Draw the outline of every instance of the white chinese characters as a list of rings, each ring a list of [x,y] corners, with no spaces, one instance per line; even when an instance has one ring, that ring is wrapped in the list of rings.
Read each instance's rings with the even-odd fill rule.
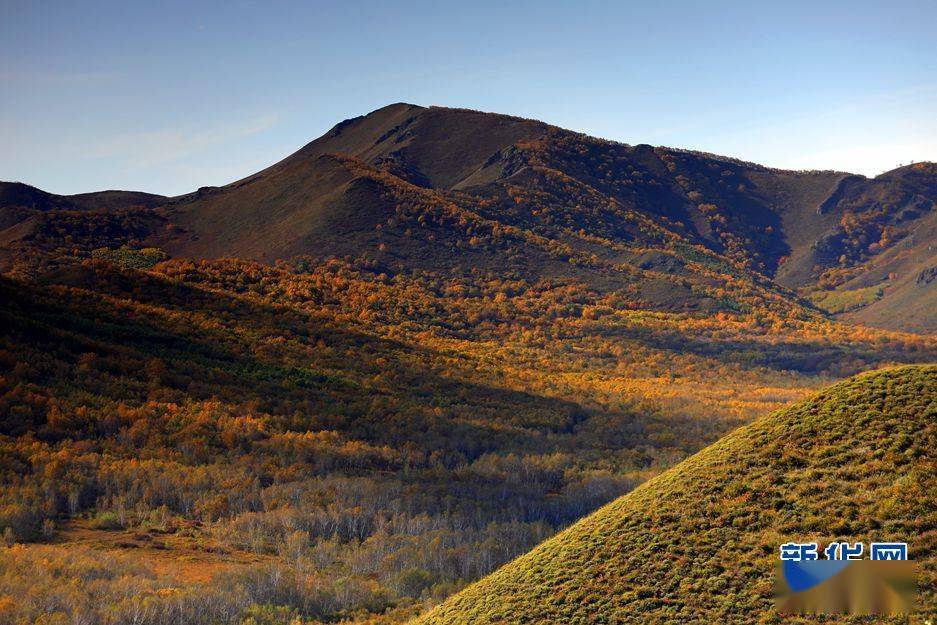
[[[890,560],[895,561],[908,560],[908,544],[896,542],[872,542],[869,546],[868,554],[869,560],[878,561]],[[791,542],[780,545],[780,560],[785,561],[810,561],[819,559],[819,546],[817,542],[805,543],[797,543]],[[860,560],[866,551],[864,543],[832,542],[823,551],[826,560]]]

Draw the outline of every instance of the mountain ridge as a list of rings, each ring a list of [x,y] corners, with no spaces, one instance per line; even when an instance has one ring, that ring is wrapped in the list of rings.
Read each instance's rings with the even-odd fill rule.
[[[129,243],[160,247],[172,256],[200,258],[240,257],[269,262],[297,257],[365,257],[398,271],[433,265],[463,270],[478,264],[509,274],[517,271],[533,276],[570,276],[570,271],[554,261],[595,258],[605,269],[571,273],[601,288],[624,288],[634,281],[622,268],[648,252],[671,254],[691,246],[716,259],[743,267],[756,282],[765,277],[780,289],[792,289],[828,313],[887,328],[931,332],[937,324],[927,312],[937,301],[937,287],[916,278],[937,265],[932,243],[937,227],[937,164],[922,163],[901,167],[871,178],[839,172],[790,172],[701,152],[606,141],[533,120],[469,110],[396,103],[345,121],[268,168],[221,187],[210,187],[129,210],[129,234],[87,243],[105,247]],[[19,254],[35,259],[37,223],[50,216],[30,214],[27,219],[8,218],[0,232],[0,260],[10,270]],[[550,243],[552,262],[526,244],[510,251],[498,244],[479,250],[476,223],[505,232],[520,230]]]

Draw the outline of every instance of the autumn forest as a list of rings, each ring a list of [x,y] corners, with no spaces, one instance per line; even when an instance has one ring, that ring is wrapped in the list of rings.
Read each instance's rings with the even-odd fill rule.
[[[172,198],[129,193],[56,196],[13,182],[0,190],[0,624],[404,623],[738,427],[864,370],[937,360],[933,235],[937,226],[937,167],[923,162],[872,179],[840,173],[782,171],[703,153],[611,143],[521,118],[399,104],[345,122],[279,163],[241,181]]]

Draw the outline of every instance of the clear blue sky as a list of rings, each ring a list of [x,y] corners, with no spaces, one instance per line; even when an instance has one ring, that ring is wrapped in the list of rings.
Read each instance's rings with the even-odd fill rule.
[[[280,159],[342,120],[396,101],[472,108],[531,117],[612,140],[700,149],[781,167],[842,169],[870,175],[916,160],[937,160],[937,1],[691,2],[393,2],[69,2],[0,0],[0,180],[20,180],[60,194],[120,187],[169,194],[230,182]]]

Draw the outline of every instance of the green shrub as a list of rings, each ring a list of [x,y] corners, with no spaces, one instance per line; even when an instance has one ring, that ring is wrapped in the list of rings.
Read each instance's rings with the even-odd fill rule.
[[[92,521],[92,526],[97,529],[110,530],[115,530],[122,529],[124,527],[116,513],[112,511],[102,511],[96,515]]]

